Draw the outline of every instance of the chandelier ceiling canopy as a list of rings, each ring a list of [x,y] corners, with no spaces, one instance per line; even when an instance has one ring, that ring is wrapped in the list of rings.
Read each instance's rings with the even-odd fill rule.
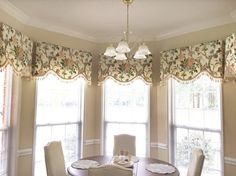
[[[151,54],[151,53],[146,44],[143,42],[142,41],[138,48],[138,49],[133,55],[129,46],[129,37],[130,33],[129,26],[129,7],[133,0],[123,0],[123,3],[126,4],[127,8],[127,19],[126,30],[124,33],[124,38],[119,42],[117,47],[115,49],[114,46],[112,44],[106,48],[106,50],[104,54],[106,56],[111,57],[117,60],[125,60],[132,54],[134,59],[144,59],[148,57],[146,56]]]

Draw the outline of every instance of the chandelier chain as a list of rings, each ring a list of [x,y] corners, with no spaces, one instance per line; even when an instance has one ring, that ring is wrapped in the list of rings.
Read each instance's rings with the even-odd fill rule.
[[[127,3],[127,23],[126,36],[126,40],[128,44],[129,42],[129,3]]]

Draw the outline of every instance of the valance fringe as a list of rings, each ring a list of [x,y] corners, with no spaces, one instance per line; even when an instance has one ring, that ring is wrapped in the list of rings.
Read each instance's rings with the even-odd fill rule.
[[[160,85],[166,85],[166,83],[169,79],[173,79],[182,84],[188,84],[192,83],[196,81],[202,76],[206,76],[214,82],[221,83],[223,83],[224,80],[222,78],[218,78],[212,77],[212,75],[205,71],[200,73],[196,76],[196,77],[190,80],[182,80],[177,77],[173,75],[169,75],[164,81],[161,81]]]
[[[44,80],[47,76],[51,74],[57,78],[59,80],[66,83],[69,83],[79,79],[79,78],[83,78],[87,83],[87,85],[91,85],[91,81],[87,80],[85,76],[81,74],[80,74],[75,77],[71,79],[64,79],[61,77],[56,73],[52,70],[50,70],[46,73],[44,74],[46,75],[35,77],[33,77],[37,80]]]
[[[111,79],[117,83],[117,84],[122,85],[129,85],[133,83],[135,81],[139,79],[143,81],[146,85],[152,85],[152,83],[148,82],[144,79],[142,78],[144,77],[139,76],[135,77],[135,78],[128,82],[122,82],[118,80],[117,81],[114,77],[110,76],[107,76],[104,80],[104,81],[98,83],[98,86],[101,86],[106,80]]]

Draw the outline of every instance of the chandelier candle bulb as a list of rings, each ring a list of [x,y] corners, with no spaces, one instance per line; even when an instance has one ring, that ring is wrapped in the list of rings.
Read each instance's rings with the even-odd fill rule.
[[[117,48],[115,49],[112,45],[106,48],[106,50],[104,54],[105,56],[113,58],[116,60],[125,60],[131,57],[128,57],[134,54],[129,53],[131,52],[131,50],[129,46],[129,34],[131,34],[131,32],[129,30],[129,5],[134,1],[132,0],[123,0],[123,3],[126,4],[127,8],[127,17],[126,26],[126,30],[124,33],[124,37],[118,44]],[[151,53],[146,44],[144,43],[142,43],[139,47],[137,51],[136,51],[133,57],[135,59],[146,59],[148,54],[149,56]]]
[[[115,48],[114,49],[113,45],[109,45],[111,46],[107,47],[105,52],[104,55],[111,57],[113,57],[117,55]]]

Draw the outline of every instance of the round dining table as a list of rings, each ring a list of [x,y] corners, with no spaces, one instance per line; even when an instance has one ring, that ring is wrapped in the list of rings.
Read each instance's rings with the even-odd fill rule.
[[[136,164],[135,162],[133,169],[135,173],[136,172],[135,176],[164,176],[162,175],[169,176],[178,176],[180,175],[178,169],[169,163],[156,159],[153,158],[139,157],[138,156],[139,160]],[[175,172],[166,174],[153,173],[153,172],[147,170],[146,167],[149,163],[150,165],[152,163],[165,164],[173,166],[175,168]],[[111,156],[93,156],[91,157],[83,158],[83,160],[92,160],[96,161],[100,164],[111,164],[112,162],[113,157]],[[86,169],[82,169],[74,168],[71,166],[70,165],[67,169],[69,175],[74,176],[88,176],[88,170]]]

